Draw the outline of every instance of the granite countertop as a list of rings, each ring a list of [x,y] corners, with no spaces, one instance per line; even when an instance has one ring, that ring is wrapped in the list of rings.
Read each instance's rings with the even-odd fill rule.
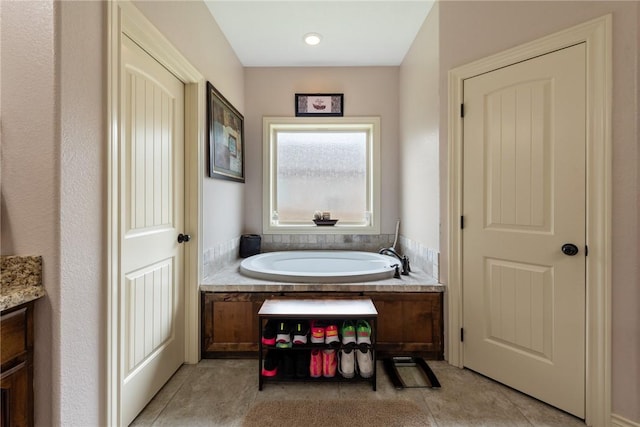
[[[235,262],[213,274],[204,278],[200,285],[200,290],[206,292],[283,292],[308,291],[377,292],[444,292],[445,287],[432,277],[421,271],[413,269],[409,276],[404,276],[400,279],[391,278],[383,280],[354,283],[332,283],[328,284],[310,283],[295,283],[261,280],[242,275],[239,271],[240,259]]]
[[[42,257],[38,256],[0,256],[0,311],[6,310],[27,302],[43,297],[46,293],[42,283]]]

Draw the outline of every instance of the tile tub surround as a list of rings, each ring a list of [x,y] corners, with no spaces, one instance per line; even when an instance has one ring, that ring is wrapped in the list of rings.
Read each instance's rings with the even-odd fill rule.
[[[419,269],[439,280],[439,251],[435,249],[422,245],[421,243],[407,238],[401,235],[398,240],[398,250],[400,254],[405,255],[409,258],[412,270],[414,268]]]
[[[262,251],[266,252],[300,250],[346,250],[376,252],[382,248],[390,247],[393,244],[394,234],[365,235],[357,234],[348,234],[344,235],[338,234],[266,234],[262,236]]]
[[[239,237],[217,245],[211,248],[204,250],[203,257],[203,276],[208,276],[238,260],[239,254],[240,237]]]
[[[42,284],[42,257],[38,256],[0,256],[0,311],[6,310],[27,302],[37,299],[45,295],[45,290]]]
[[[445,292],[445,286],[439,283],[432,277],[419,270],[414,268],[409,276],[404,276],[400,279],[393,278],[377,281],[372,281],[357,283],[334,283],[330,284],[318,283],[295,283],[270,281],[252,278],[243,275],[238,271],[242,258],[237,260],[203,279],[200,286],[200,291],[206,292],[293,292],[297,291],[304,292],[310,291],[339,292]]]
[[[303,287],[305,291],[332,290],[349,290],[360,291],[366,284],[366,290],[373,291],[372,286],[376,286],[378,291],[429,291],[415,286],[437,286],[436,291],[442,291],[443,287],[438,282],[438,251],[426,247],[400,235],[396,246],[401,255],[407,255],[410,260],[412,272],[409,276],[402,276],[402,279],[389,279],[383,283],[372,282],[341,284],[307,284],[277,283],[244,277],[239,272],[239,265],[242,260],[239,256],[240,237],[231,240],[204,251],[203,276],[202,286],[219,286],[214,291],[244,291],[251,292],[250,286],[256,286],[255,291],[294,290],[291,286]],[[366,235],[354,234],[347,235],[329,234],[322,235],[308,234],[261,234],[261,252],[267,252],[301,250],[346,250],[376,252],[383,248],[392,247],[395,234]],[[285,289],[276,289],[272,286],[281,286]]]

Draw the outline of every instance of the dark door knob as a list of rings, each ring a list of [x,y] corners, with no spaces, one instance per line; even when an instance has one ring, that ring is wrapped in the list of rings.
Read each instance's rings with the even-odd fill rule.
[[[180,233],[177,239],[178,243],[185,243],[190,241],[191,237],[190,235]]]
[[[579,251],[578,247],[576,245],[569,243],[567,243],[562,245],[561,251],[566,255],[571,256],[575,256]]]

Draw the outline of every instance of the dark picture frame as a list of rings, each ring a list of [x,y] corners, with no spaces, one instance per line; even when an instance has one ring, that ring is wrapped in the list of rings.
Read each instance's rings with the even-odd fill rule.
[[[244,117],[211,83],[207,81],[207,118],[209,162],[209,177],[245,183],[244,162]]]
[[[340,117],[344,116],[344,94],[333,94],[311,93],[307,94],[299,93],[295,93],[295,116],[300,117],[327,116]]]

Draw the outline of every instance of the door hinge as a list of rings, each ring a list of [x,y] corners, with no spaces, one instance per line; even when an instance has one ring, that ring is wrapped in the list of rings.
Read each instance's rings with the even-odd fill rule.
[[[463,229],[464,229],[464,216],[461,216],[460,219],[460,228]]]
[[[464,104],[461,104],[460,107],[460,117],[463,118],[464,118]]]
[[[462,327],[460,330],[460,341],[463,342],[464,342],[464,330]]]

